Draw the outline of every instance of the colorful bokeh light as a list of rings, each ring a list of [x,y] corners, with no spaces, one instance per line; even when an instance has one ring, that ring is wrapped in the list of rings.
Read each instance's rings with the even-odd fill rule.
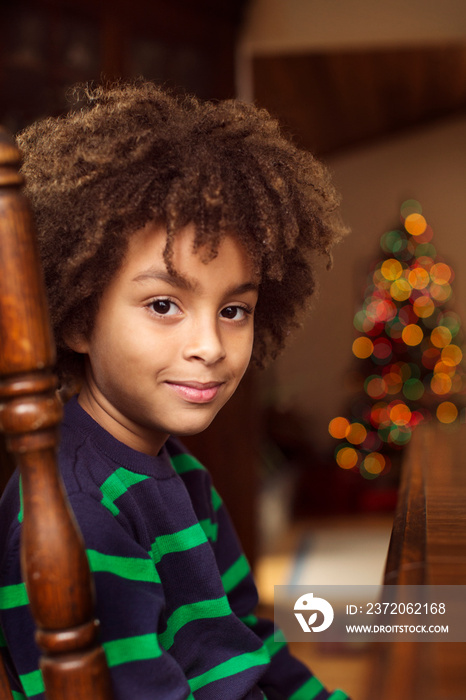
[[[420,344],[423,339],[424,335],[422,329],[416,324],[409,324],[402,330],[402,339],[405,344],[409,346],[415,346]]]
[[[437,406],[436,415],[439,421],[445,424],[452,423],[457,419],[458,415],[458,410],[455,404],[449,401],[444,401]]]
[[[419,236],[424,233],[427,227],[427,223],[426,220],[422,214],[415,212],[413,212],[406,217],[405,222],[405,227],[408,232],[413,236]]]
[[[460,421],[457,400],[465,392],[461,319],[452,308],[454,272],[451,266],[439,258],[432,242],[434,234],[425,217],[419,202],[411,198],[401,205],[402,228],[387,231],[381,238],[382,259],[375,262],[369,275],[362,305],[356,312],[353,321],[357,334],[352,346],[353,355],[362,366],[354,376],[361,389],[352,406],[351,415],[334,418],[329,425],[329,434],[340,442],[334,454],[338,465],[344,469],[358,470],[365,479],[375,479],[394,467],[389,455],[398,454],[408,443],[416,426],[424,421],[435,419],[444,424]]]
[[[360,359],[364,359],[370,357],[373,351],[373,344],[371,340],[366,336],[360,336],[353,341],[352,351],[355,356]]]
[[[403,266],[398,260],[394,258],[389,259],[384,261],[380,269],[383,276],[386,280],[392,281],[399,279],[403,273]]]
[[[336,460],[339,466],[344,469],[351,469],[357,465],[359,457],[358,451],[354,448],[350,447],[343,447],[338,450],[336,456]]]
[[[425,319],[431,316],[434,312],[435,306],[433,301],[430,296],[423,295],[416,298],[413,302],[413,310],[417,317]]]
[[[451,344],[452,336],[450,330],[445,326],[438,326],[431,331],[430,339],[433,345],[438,348],[444,348]]]
[[[330,421],[329,426],[329,432],[331,436],[337,439],[344,439],[350,424],[348,419],[344,417],[336,417]]]

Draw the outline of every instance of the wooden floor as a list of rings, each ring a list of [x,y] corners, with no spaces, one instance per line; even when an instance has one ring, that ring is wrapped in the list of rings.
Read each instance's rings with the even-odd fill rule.
[[[369,685],[375,649],[355,650],[339,648],[328,649],[328,644],[319,645],[314,643],[296,643],[291,642],[290,647],[294,655],[305,663],[326,686],[329,690],[342,689],[354,700],[368,700]]]
[[[380,516],[368,516],[303,522],[289,528],[257,562],[255,574],[261,602],[261,613],[273,619],[273,586],[293,583],[305,584],[310,582],[309,577],[316,583],[316,576],[319,571],[319,584],[345,583],[350,584],[364,582],[368,584],[378,584],[382,578],[393,517],[384,515]],[[309,642],[289,642],[292,653],[306,664],[329,690],[342,689],[354,700],[369,700],[370,681],[377,651],[375,647]],[[305,543],[309,542],[310,556],[306,555]],[[341,579],[341,570],[345,570],[345,581]],[[352,541],[354,546],[349,550],[348,541]]]

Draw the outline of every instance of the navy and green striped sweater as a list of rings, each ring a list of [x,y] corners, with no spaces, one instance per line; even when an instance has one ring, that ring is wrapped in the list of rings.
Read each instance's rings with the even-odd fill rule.
[[[96,587],[97,615],[101,623],[101,639],[108,659],[117,700],[219,700],[288,698],[292,700],[343,700],[347,696],[339,690],[330,695],[315,677],[289,654],[285,644],[275,642],[271,622],[254,617],[257,594],[246,559],[242,553],[222,502],[212,485],[208,472],[173,439],[169,439],[157,458],[134,451],[111,436],[81,408],[74,397],[66,406],[61,440],[59,462],[68,497],[83,534]],[[2,647],[15,699],[45,697],[25,588],[20,575],[19,542],[21,523],[20,483],[16,474],[8,485],[0,505],[0,551],[5,552],[0,571],[0,612]]]

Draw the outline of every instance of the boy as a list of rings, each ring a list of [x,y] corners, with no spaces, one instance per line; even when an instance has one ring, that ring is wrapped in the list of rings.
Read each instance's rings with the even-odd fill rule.
[[[273,641],[273,624],[253,616],[257,598],[251,575],[224,508],[205,471],[176,438],[204,430],[236,389],[252,356],[259,365],[279,351],[314,285],[309,257],[314,250],[326,253],[344,230],[336,213],[338,200],[322,166],[282,137],[275,122],[263,111],[233,102],[201,103],[193,98],[175,99],[147,82],[87,90],[79,111],[33,125],[19,136],[28,194],[34,209],[58,355],[57,368],[64,395],[79,390],[66,404],[58,461],[70,502],[82,530],[96,587],[97,610],[117,699],[245,699],[342,700],[347,697],[341,690],[331,694],[280,644]],[[30,614],[25,603],[1,612],[1,621],[7,647],[4,653],[16,698],[44,696]],[[1,502],[0,527],[9,529],[8,544],[0,575],[0,586],[19,584],[19,484],[14,476]]]

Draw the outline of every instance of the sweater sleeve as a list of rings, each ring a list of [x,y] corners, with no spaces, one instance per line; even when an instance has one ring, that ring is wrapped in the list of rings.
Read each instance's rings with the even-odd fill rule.
[[[267,700],[349,700],[348,694],[340,690],[329,692],[310,670],[291,654],[284,638],[271,620],[257,617],[254,613],[258,600],[257,591],[249,565],[243,553],[227,510],[214,488],[212,503],[218,525],[217,539],[215,545],[216,556],[223,583],[232,609],[238,616],[262,641],[272,659],[264,673],[259,684]],[[274,640],[283,637],[282,641]]]
[[[148,552],[95,500],[82,494],[71,496],[70,501],[82,531],[95,584],[97,610],[101,625],[100,641],[103,645],[112,677],[115,700],[127,700],[132,697],[141,700],[185,700],[193,696],[184,674],[173,657],[162,648],[158,634],[159,622],[164,603],[162,586],[154,563]],[[12,687],[17,693],[14,697],[41,700],[45,697],[41,673],[38,669],[39,651],[34,642],[34,624],[29,610],[24,584],[7,587],[17,595],[17,605],[3,610],[2,619],[3,633],[7,647]],[[10,571],[6,574],[10,581],[21,580],[18,549],[12,546],[10,550]],[[19,546],[19,526],[15,538]]]

